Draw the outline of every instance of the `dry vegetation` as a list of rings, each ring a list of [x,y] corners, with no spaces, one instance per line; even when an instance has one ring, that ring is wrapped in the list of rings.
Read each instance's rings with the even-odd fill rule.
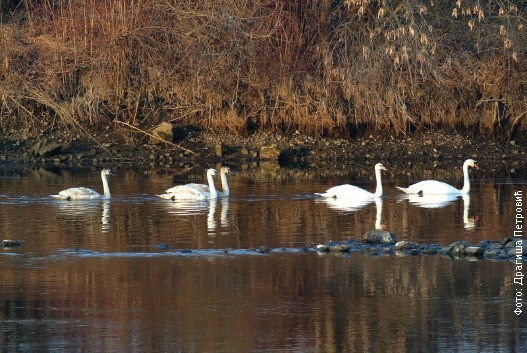
[[[356,0],[271,1],[264,0],[5,0],[0,3],[0,125],[12,124],[40,129],[55,126],[85,128],[118,120],[145,130],[163,121],[191,124],[207,129],[237,133],[249,133],[256,130],[299,131],[314,135],[344,135],[364,129],[387,129],[400,133],[431,126],[464,128],[487,134],[523,135],[527,122],[527,64],[527,1],[458,0],[454,1],[414,0],[404,1]]]

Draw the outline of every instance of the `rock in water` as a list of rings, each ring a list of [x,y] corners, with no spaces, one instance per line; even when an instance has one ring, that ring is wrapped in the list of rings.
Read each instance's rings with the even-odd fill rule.
[[[418,244],[414,242],[404,241],[400,241],[395,244],[395,250],[404,250],[417,249],[418,245]]]
[[[14,240],[2,240],[2,246],[3,248],[7,248],[18,247],[22,245],[22,243],[18,241]]]
[[[396,239],[395,235],[387,231],[383,230],[379,230],[375,229],[377,230],[371,230],[365,233],[363,237],[363,241],[367,243],[375,243],[388,244],[392,244],[396,243]]]

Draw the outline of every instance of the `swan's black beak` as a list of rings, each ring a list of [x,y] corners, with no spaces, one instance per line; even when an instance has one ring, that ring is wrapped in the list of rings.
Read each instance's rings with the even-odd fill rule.
[[[476,171],[477,169],[478,171],[479,167],[475,161],[473,166]]]

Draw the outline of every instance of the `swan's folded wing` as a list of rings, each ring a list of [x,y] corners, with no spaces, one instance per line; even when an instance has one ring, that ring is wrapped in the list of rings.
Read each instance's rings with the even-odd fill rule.
[[[57,195],[51,195],[51,197],[59,199],[69,200],[82,199],[96,199],[101,198],[101,195],[95,191],[89,188],[83,187],[77,187],[75,188],[70,188],[62,191]]]
[[[191,184],[179,185],[175,186],[166,190],[165,189],[165,193],[176,193],[183,188],[192,188],[197,190],[201,192],[209,193],[209,186],[204,184],[190,183]]]
[[[167,193],[158,195],[157,196],[165,199],[178,200],[204,200],[210,198],[210,194],[206,192],[199,191],[198,189],[190,187],[186,185],[182,185],[169,189],[172,191]]]
[[[405,190],[398,188],[406,193],[413,194],[439,194],[437,195],[446,194],[457,194],[461,193],[461,191],[446,183],[434,180],[425,180],[411,185]]]
[[[316,193],[316,194],[326,198],[370,198],[374,196],[373,194],[363,189],[353,185],[346,184],[344,185],[336,186],[329,189],[324,193]]]

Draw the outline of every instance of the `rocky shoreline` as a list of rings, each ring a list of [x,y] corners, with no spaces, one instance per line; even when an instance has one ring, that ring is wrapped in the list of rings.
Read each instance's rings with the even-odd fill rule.
[[[88,134],[67,132],[44,133],[34,136],[16,129],[5,129],[0,132],[0,162],[32,165],[62,167],[107,166],[114,168],[123,167],[134,167],[147,169],[160,168],[186,169],[190,167],[220,163],[243,169],[257,168],[267,163],[297,168],[321,168],[339,170],[361,167],[381,161],[393,167],[410,171],[415,168],[456,167],[467,158],[472,158],[485,165],[485,171],[512,171],[521,166],[527,158],[527,148],[513,141],[490,140],[486,137],[470,137],[451,131],[425,131],[406,136],[393,136],[389,134],[366,135],[348,139],[315,138],[296,133],[288,136],[271,133],[257,133],[250,136],[237,136],[199,131],[188,127],[176,129],[172,127],[169,135],[155,132],[148,135],[134,135],[127,139],[109,127]],[[159,136],[162,140],[152,137]]]

